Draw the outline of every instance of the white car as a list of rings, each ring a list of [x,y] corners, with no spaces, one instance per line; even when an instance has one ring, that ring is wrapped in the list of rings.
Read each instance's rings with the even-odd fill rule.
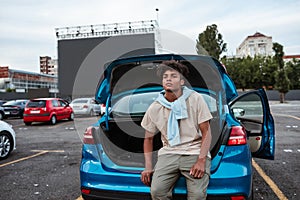
[[[70,104],[71,107],[73,108],[74,114],[81,115],[88,115],[92,116],[96,115],[100,115],[102,114],[101,109],[101,105],[96,103],[96,101],[92,98],[76,98],[78,99],[74,99]]]
[[[1,120],[0,121],[0,160],[6,159],[10,154],[16,147],[16,138],[15,140],[16,135],[14,130],[13,130],[11,125]]]

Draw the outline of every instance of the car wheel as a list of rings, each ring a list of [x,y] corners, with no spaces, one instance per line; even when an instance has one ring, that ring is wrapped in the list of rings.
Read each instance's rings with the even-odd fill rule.
[[[6,159],[9,155],[11,152],[13,148],[13,140],[9,133],[5,132],[1,132],[0,135],[0,160]]]
[[[95,113],[92,109],[90,112],[90,116],[95,116]]]
[[[71,112],[69,117],[69,121],[73,121],[74,119],[74,114],[75,113]]]
[[[33,122],[24,122],[26,126],[30,126],[32,123]]]
[[[50,123],[53,125],[55,125],[57,121],[55,114],[54,116],[53,114],[50,120]]]
[[[0,120],[4,119],[4,113],[2,112],[0,112]]]

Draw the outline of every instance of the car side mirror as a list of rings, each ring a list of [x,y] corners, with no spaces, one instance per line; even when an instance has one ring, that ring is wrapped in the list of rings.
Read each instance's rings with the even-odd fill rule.
[[[240,117],[245,115],[245,110],[242,108],[236,108],[238,107],[234,108],[233,107],[232,112],[233,112],[235,117]]]

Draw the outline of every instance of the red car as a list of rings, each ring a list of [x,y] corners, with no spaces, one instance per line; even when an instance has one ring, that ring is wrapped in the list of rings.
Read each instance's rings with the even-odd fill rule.
[[[38,98],[36,99],[31,99],[26,105],[23,116],[23,120],[26,125],[31,125],[33,121],[34,122],[50,122],[53,126],[58,120],[67,119],[72,120],[74,119],[74,115],[73,110],[69,105],[67,102],[62,99],[58,98]]]

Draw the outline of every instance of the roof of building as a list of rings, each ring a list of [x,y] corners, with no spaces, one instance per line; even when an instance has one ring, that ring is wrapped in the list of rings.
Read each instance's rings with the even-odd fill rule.
[[[263,37],[267,37],[272,38],[269,36],[267,36],[259,32],[257,32],[253,35],[251,35],[247,37],[247,39],[250,38]]]
[[[300,55],[287,55],[283,56],[283,59],[291,59],[295,58],[296,59],[300,59]]]
[[[46,77],[57,78],[57,76],[46,74],[39,73],[35,72],[23,71],[24,70],[9,69],[10,72],[17,73],[26,74],[33,75],[42,76]]]

